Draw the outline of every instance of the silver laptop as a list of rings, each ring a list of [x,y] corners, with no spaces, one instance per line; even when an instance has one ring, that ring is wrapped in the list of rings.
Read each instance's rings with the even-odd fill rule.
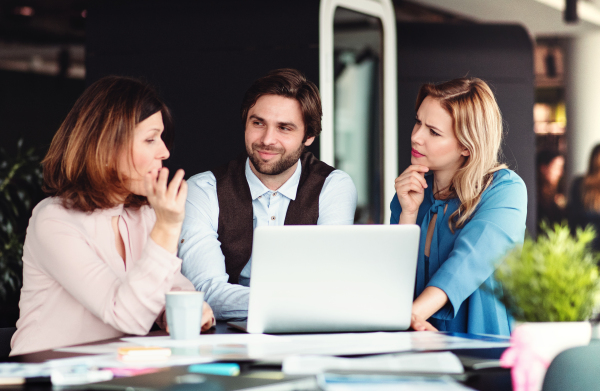
[[[406,330],[410,325],[420,230],[417,225],[355,225],[351,226],[292,226],[258,227],[254,230],[248,322],[229,322],[231,326],[243,329],[250,333],[284,333]]]

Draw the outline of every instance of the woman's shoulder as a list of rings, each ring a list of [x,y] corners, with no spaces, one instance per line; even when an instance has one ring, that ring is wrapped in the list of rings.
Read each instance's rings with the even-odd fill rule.
[[[496,199],[501,198],[507,201],[514,201],[522,203],[526,206],[527,200],[527,189],[525,183],[517,173],[507,168],[504,168],[497,171],[493,174],[493,180],[490,186],[482,193],[482,202],[488,199]]]
[[[518,189],[526,190],[526,186],[522,178],[515,172],[507,168],[504,168],[497,171],[493,174],[493,181],[488,190],[496,189],[497,190],[504,188],[513,190],[518,191]]]
[[[27,232],[27,236],[43,237],[52,237],[55,232],[68,228],[70,230],[81,232],[85,230],[86,222],[89,218],[90,214],[82,211],[65,207],[62,199],[58,197],[49,197],[38,203],[32,212]]]
[[[65,206],[62,199],[58,197],[48,197],[39,202],[34,208],[32,212],[32,219],[39,220],[51,219],[62,220],[69,220],[73,219],[78,215],[84,213],[79,211],[67,208]]]

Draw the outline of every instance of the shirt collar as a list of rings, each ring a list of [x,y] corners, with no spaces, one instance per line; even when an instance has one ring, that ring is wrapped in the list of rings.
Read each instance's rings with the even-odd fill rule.
[[[250,190],[252,200],[256,200],[260,196],[273,191],[266,187],[254,173],[250,167],[249,159],[246,160],[245,174]],[[300,159],[298,159],[298,163],[295,172],[277,191],[279,193],[292,200],[295,200],[296,196],[302,169],[301,166]]]
[[[120,204],[111,208],[101,209],[97,210],[100,214],[108,216],[119,216],[123,214],[124,206],[124,204]]]

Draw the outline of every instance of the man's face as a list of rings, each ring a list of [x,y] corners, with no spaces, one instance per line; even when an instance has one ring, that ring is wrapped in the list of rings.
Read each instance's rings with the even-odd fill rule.
[[[246,121],[245,138],[246,149],[253,167],[259,173],[265,175],[280,175],[291,169],[297,162],[305,146],[310,146],[315,138],[310,136],[304,143],[305,128],[300,104],[297,100],[277,95],[263,95],[256,102],[254,106],[250,108]]]

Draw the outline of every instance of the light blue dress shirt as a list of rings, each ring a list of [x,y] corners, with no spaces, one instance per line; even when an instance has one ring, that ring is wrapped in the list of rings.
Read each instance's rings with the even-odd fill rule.
[[[212,172],[208,171],[191,177],[188,181],[188,195],[186,203],[186,214],[179,243],[179,257],[183,260],[182,273],[193,283],[197,290],[205,292],[205,299],[213,309],[216,319],[241,319],[247,317],[251,263],[252,257],[242,271],[239,279],[240,285],[227,283],[229,277],[225,268],[225,259],[218,236],[219,207],[216,188],[216,180]],[[247,159],[245,171],[252,199],[253,213],[253,226],[283,226],[290,200],[295,200],[302,169],[299,161],[295,173],[276,191],[269,190],[252,171]],[[319,197],[319,210],[318,225],[353,225],[357,199],[357,192],[353,182],[349,175],[339,170],[334,170],[326,179]]]
[[[453,234],[448,225],[448,218],[458,209],[459,199],[437,200],[433,197],[433,175],[425,175],[428,186],[425,190],[424,200],[419,209],[416,225],[421,225],[421,234],[416,277],[415,298],[419,296],[427,286],[434,286],[443,290],[448,296],[448,303],[430,318],[429,322],[440,331],[447,331],[505,335],[510,335],[511,328],[509,315],[506,309],[491,292],[498,286],[493,276],[496,265],[509,250],[524,240],[527,205],[527,192],[525,184],[517,174],[507,168],[496,172],[492,183],[483,193],[474,215],[461,229],[456,229]],[[430,247],[429,261],[424,255],[425,241],[429,224],[434,213],[438,214]],[[391,203],[391,224],[398,224],[401,212],[401,208],[396,194]]]

